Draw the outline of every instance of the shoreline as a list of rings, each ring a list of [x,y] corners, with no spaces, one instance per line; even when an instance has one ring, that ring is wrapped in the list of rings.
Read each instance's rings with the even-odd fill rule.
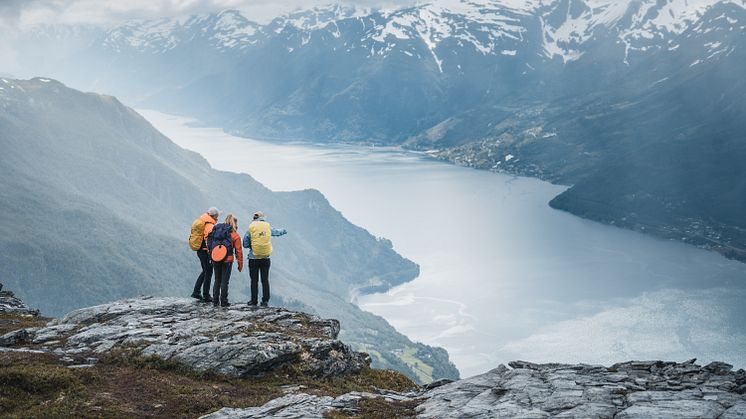
[[[182,146],[202,154],[220,170],[248,172],[274,190],[318,189],[352,222],[396,243],[395,249],[421,266],[421,275],[398,287],[388,288],[386,294],[364,292],[354,304],[385,319],[414,340],[448,348],[465,376],[477,373],[492,365],[519,357],[522,352],[513,350],[537,338],[546,338],[546,326],[563,326],[559,334],[575,333],[561,322],[570,320],[576,323],[596,322],[593,317],[632,304],[636,312],[647,313],[646,298],[664,299],[666,321],[677,322],[685,314],[673,306],[666,294],[648,294],[661,279],[672,278],[659,286],[683,290],[682,298],[703,296],[714,305],[721,295],[695,294],[695,289],[715,287],[741,275],[741,266],[720,263],[722,258],[696,248],[603,223],[552,209],[546,204],[566,189],[536,177],[504,173],[487,173],[436,159],[422,151],[388,147],[397,153],[350,143],[346,145],[270,142],[230,135],[220,128],[196,129],[183,126],[178,116],[170,122],[158,124],[170,138],[181,139]],[[480,238],[482,250],[466,252],[462,273],[471,278],[457,296],[442,287],[444,279],[452,275],[443,263],[443,248],[438,245],[437,227],[451,212],[452,204],[464,211],[477,213],[467,223]],[[661,351],[641,351],[630,346],[628,355],[619,354],[614,347],[605,347],[598,356],[579,352],[577,359],[569,352],[548,358],[542,351],[525,352],[529,358],[540,361],[587,359],[600,363],[612,363],[632,356],[677,359],[690,346],[686,341],[680,350],[660,343]],[[525,321],[505,323],[495,320],[521,309],[531,310]],[[488,312],[480,301],[487,297],[500,299],[501,310]],[[626,325],[630,333],[646,336],[654,325]],[[608,325],[604,322],[591,327],[606,337]],[[496,257],[518,257],[514,262],[485,262]],[[229,158],[214,150],[232,147],[236,152]],[[689,326],[698,328],[722,322],[708,320]],[[515,223],[491,222],[502,217],[516,217]],[[709,361],[708,354],[697,349],[691,353]],[[424,195],[413,201],[406,197],[423,190]],[[569,294],[564,290],[582,287],[582,294]],[[622,293],[608,291],[628,282]],[[519,262],[525,258],[540,258],[528,265]],[[497,289],[507,286],[513,288],[508,295]],[[517,278],[525,276],[530,279],[524,286]],[[399,202],[397,210],[390,211],[392,201]],[[741,364],[741,357],[723,359]],[[470,237],[462,245],[476,244]],[[680,264],[680,255],[691,262]],[[528,245],[539,250],[526,253]],[[486,334],[501,338],[478,338]],[[701,281],[710,275],[716,281]],[[366,194],[356,195],[364,187]],[[496,274],[499,282],[490,281]],[[517,239],[518,249],[511,245]],[[432,321],[440,315],[444,320]]]

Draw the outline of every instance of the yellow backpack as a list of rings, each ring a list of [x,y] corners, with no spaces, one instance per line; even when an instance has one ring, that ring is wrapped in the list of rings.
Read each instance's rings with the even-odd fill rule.
[[[260,259],[269,257],[272,253],[271,234],[271,229],[270,224],[264,221],[253,221],[249,227],[249,232],[251,239],[251,249],[255,258]]]
[[[189,246],[193,251],[197,251],[204,248],[204,233],[206,222],[201,218],[197,218],[193,223],[191,227],[191,232],[189,238]]]

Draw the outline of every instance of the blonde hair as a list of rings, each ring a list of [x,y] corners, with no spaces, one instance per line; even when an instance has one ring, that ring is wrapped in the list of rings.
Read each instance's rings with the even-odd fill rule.
[[[225,218],[224,223],[230,225],[235,233],[236,230],[237,232],[238,225],[238,221],[236,217],[232,214],[228,214]]]

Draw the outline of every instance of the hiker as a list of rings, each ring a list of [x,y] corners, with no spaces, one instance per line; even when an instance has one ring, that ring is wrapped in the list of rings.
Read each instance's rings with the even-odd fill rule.
[[[210,295],[210,284],[213,271],[213,267],[207,249],[206,240],[208,235],[217,221],[219,213],[218,208],[212,207],[193,222],[189,239],[189,244],[192,250],[196,251],[202,270],[196,281],[191,297],[206,302],[212,302]]]
[[[243,239],[243,246],[249,249],[249,273],[251,281],[251,298],[247,305],[253,306],[257,306],[258,288],[258,280],[261,273],[262,293],[261,306],[267,306],[270,298],[269,276],[270,264],[270,256],[272,252],[271,236],[281,236],[288,233],[285,229],[278,229],[272,228],[268,222],[266,222],[264,213],[258,210],[253,216],[253,220],[249,226],[248,230]]]
[[[215,274],[215,279],[213,289],[213,305],[217,307],[219,302],[221,307],[226,307],[230,306],[228,299],[228,287],[233,265],[234,255],[238,261],[238,271],[241,272],[243,267],[243,253],[241,247],[241,239],[237,232],[238,220],[232,214],[228,214],[223,223],[216,224],[209,235],[207,241],[212,261]]]

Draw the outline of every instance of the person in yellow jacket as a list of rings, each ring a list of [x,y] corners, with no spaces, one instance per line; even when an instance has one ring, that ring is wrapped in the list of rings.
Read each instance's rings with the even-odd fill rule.
[[[264,212],[258,211],[253,215],[253,219],[243,239],[243,247],[249,249],[248,259],[249,272],[251,283],[251,299],[248,304],[251,306],[257,305],[259,276],[261,276],[262,290],[262,295],[261,306],[267,306],[270,298],[269,273],[271,263],[270,258],[272,251],[271,236],[281,236],[288,233],[285,229],[274,229],[265,219]]]
[[[213,271],[213,266],[207,248],[206,241],[209,234],[217,221],[219,214],[219,209],[212,207],[193,222],[189,239],[190,247],[196,252],[199,259],[202,270],[196,281],[191,297],[204,302],[213,302],[210,293],[210,287]]]

